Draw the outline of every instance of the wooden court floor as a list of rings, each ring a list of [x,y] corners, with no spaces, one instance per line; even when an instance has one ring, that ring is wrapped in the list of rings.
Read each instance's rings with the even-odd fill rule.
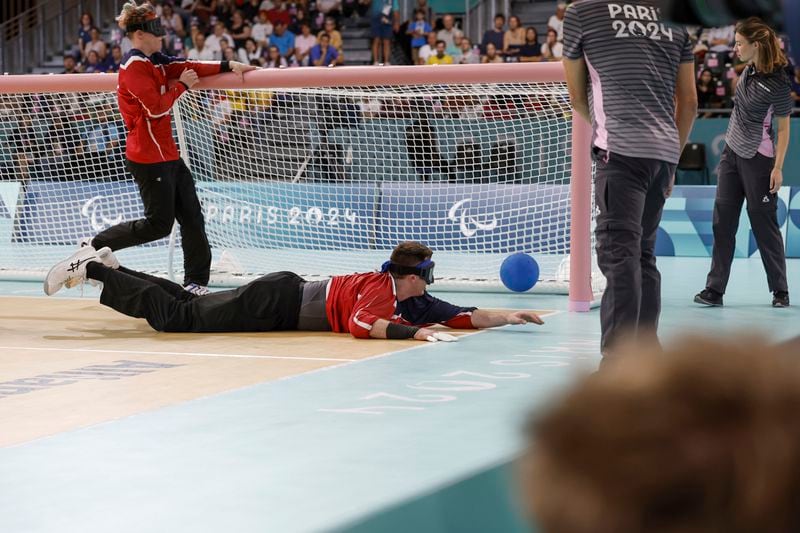
[[[126,317],[90,299],[19,297],[0,297],[0,428],[0,447],[11,446],[62,432],[93,425],[178,403],[259,383],[287,378],[416,347],[422,344],[409,341],[357,340],[348,335],[318,332],[297,332],[205,334],[160,333],[151,329],[145,321]]]

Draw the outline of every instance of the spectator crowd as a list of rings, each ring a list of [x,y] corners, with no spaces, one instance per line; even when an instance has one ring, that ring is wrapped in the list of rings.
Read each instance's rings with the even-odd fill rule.
[[[235,60],[263,67],[332,66],[344,64],[345,58],[341,28],[345,22],[363,17],[369,18],[373,63],[378,64],[469,64],[503,62],[557,61],[561,59],[561,26],[567,5],[561,3],[548,23],[547,34],[541,39],[535,27],[523,27],[519,17],[498,14],[480,42],[472,42],[458,26],[458,21],[453,14],[436,15],[425,0],[416,0],[411,18],[403,23],[397,0],[175,0],[152,0],[167,32],[164,42],[164,53],[194,60]],[[76,45],[64,54],[64,73],[118,72],[122,58],[132,48],[129,40],[120,29],[112,29],[109,39],[105,39],[88,11],[81,16]]]
[[[373,62],[377,64],[408,63],[418,65],[464,64],[512,62],[560,61],[562,57],[563,21],[568,4],[559,1],[542,37],[534,26],[525,27],[517,15],[496,14],[491,27],[484,31],[480,42],[473,42],[461,31],[455,14],[434,14],[427,0],[416,0],[410,20],[402,21],[397,0],[188,0],[152,0],[167,31],[163,46],[166,53],[202,61],[228,59],[269,68],[301,66],[335,66],[345,63],[344,42],[340,29],[345,21],[369,17]],[[736,84],[745,65],[734,55],[734,25],[716,28],[688,27],[697,60],[697,92],[702,117],[724,116],[732,107]],[[90,13],[84,13],[80,20],[77,43],[64,57],[64,73],[116,72],[131,43],[117,28],[105,42]],[[796,106],[800,108],[800,67],[790,64],[788,68]]]
[[[338,19],[357,7],[341,0],[303,0],[296,2],[261,0],[184,0],[178,3],[162,0],[152,0],[166,32],[163,49],[166,54],[202,61],[221,60],[234,60],[263,67],[310,66],[330,66],[344,63],[342,36],[338,29]],[[76,45],[64,55],[64,72],[115,72],[119,70],[121,58],[131,49],[131,42],[119,28],[112,30],[109,44],[103,41],[90,13],[84,13],[81,18]]]
[[[733,108],[733,98],[739,78],[746,65],[734,54],[735,26],[730,26],[711,28],[689,27],[688,31],[693,42],[697,68],[697,92],[699,108],[703,117],[725,116]],[[791,61],[787,67],[787,74],[792,81],[792,94],[796,107],[800,107],[800,66],[794,65]],[[787,38],[781,38],[783,49],[788,47]]]

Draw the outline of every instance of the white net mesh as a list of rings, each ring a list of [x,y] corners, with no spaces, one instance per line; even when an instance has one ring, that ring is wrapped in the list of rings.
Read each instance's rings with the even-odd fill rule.
[[[569,249],[571,146],[571,113],[564,83],[533,83],[303,89],[201,90],[186,93],[173,110],[179,147],[195,178],[214,255],[212,282],[231,285],[269,271],[291,270],[309,278],[376,269],[400,240],[419,240],[434,248],[438,283],[498,288],[500,263],[513,251],[532,253],[541,267],[539,288],[565,292]],[[138,189],[124,168],[125,133],[113,93],[0,95],[0,196],[6,209],[0,209],[0,275],[38,279],[84,238],[119,222],[144,215]],[[183,261],[177,236],[118,253],[121,260],[133,268],[179,276]]]

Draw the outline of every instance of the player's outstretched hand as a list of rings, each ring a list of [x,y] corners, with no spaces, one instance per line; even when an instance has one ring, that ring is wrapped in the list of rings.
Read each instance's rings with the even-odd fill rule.
[[[519,325],[529,323],[533,323],[539,325],[545,324],[544,322],[537,314],[530,311],[516,311],[511,313],[507,316],[507,320],[508,324],[514,324]]]
[[[179,81],[184,84],[187,88],[191,88],[198,83],[199,79],[198,74],[194,70],[190,69],[186,69],[180,74]]]
[[[429,342],[436,342],[440,341],[445,342],[458,342],[458,337],[439,331],[435,331],[432,335],[428,336],[426,340]]]
[[[253,65],[250,65],[236,61],[232,61],[228,63],[231,71],[239,75],[240,79],[244,82],[244,73],[248,71],[255,70],[257,67]]]
[[[447,333],[426,328],[420,328],[415,335],[414,338],[416,340],[432,342],[437,342],[441,341],[446,342],[456,342],[458,338]]]

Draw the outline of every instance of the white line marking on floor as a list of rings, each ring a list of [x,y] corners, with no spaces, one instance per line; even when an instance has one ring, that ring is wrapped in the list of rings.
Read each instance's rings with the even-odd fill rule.
[[[161,355],[196,356],[201,357],[240,358],[265,359],[292,360],[315,361],[324,361],[346,363],[358,361],[358,359],[354,359],[294,356],[280,356],[245,354],[231,354],[184,352],[161,352],[124,350],[102,349],[60,348],[26,347],[14,346],[0,346],[0,350],[17,350],[40,351],[67,352],[90,353],[127,354],[140,356]]]

